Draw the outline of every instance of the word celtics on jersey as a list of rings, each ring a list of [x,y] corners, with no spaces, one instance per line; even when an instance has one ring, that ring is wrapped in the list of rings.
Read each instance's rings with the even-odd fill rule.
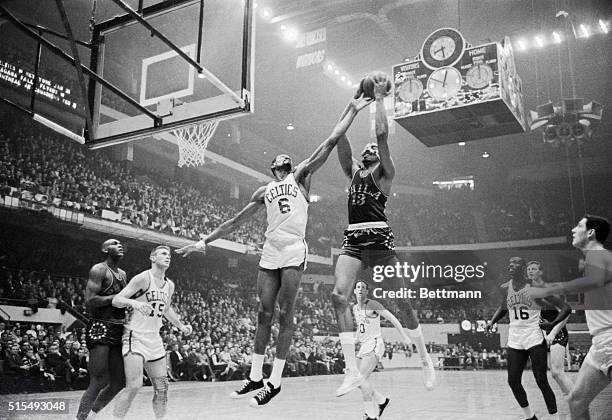
[[[515,326],[526,326],[539,327],[541,307],[526,291],[532,286],[525,284],[524,287],[518,290],[514,290],[511,280],[508,284],[508,292],[506,302],[511,324]]]
[[[149,271],[148,270],[149,282],[149,287],[132,298],[139,301],[148,303],[153,309],[146,315],[138,311],[132,309],[128,310],[125,327],[131,330],[141,332],[158,332],[162,325],[163,317],[168,305],[170,296],[170,281],[166,279],[161,287],[157,286]]]
[[[308,202],[301,190],[292,172],[283,180],[270,182],[266,187],[264,197],[267,213],[267,219],[268,227],[265,235],[267,240],[274,241],[304,240],[308,213]]]

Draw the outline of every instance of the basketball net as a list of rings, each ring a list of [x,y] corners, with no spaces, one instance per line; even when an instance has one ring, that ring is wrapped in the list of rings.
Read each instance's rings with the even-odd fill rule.
[[[220,120],[212,120],[171,131],[176,136],[179,149],[178,167],[186,166],[191,167],[204,165],[206,152],[208,144],[215,132]]]

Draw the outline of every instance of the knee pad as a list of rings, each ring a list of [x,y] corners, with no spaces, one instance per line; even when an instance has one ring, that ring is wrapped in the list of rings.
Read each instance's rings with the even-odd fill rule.
[[[164,403],[167,402],[168,384],[168,379],[165,375],[164,377],[155,377],[150,379],[154,389],[153,401],[155,402],[159,401]]]

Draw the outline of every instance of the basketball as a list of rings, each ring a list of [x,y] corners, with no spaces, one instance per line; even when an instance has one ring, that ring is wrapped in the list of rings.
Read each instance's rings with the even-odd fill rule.
[[[391,78],[385,73],[381,71],[378,71],[367,74],[360,82],[360,84],[356,94],[357,98],[362,91],[366,97],[374,99],[375,98],[374,91],[375,82],[386,81],[386,95],[391,91],[392,85]]]

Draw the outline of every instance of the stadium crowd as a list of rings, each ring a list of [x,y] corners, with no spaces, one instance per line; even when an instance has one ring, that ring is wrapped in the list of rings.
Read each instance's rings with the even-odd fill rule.
[[[107,218],[135,226],[193,239],[201,238],[232,216],[245,204],[244,200],[232,199],[210,180],[202,179],[196,183],[166,176],[151,169],[146,169],[113,160],[107,151],[87,151],[80,146],[37,126],[19,124],[18,118],[0,133],[0,196],[11,196]],[[573,223],[566,204],[554,197],[566,197],[564,181],[560,180],[544,185],[517,183],[504,187],[493,197],[490,191],[473,190],[468,187],[436,190],[427,195],[400,194],[389,198],[389,221],[394,230],[396,246],[468,243],[525,239],[567,235]],[[330,248],[340,246],[346,220],[345,197],[312,204],[307,237],[312,253],[328,256]],[[227,237],[234,241],[258,247],[263,242],[264,222],[262,217],[248,221]],[[604,198],[606,191],[597,189],[589,193],[589,199],[596,207]],[[590,184],[601,185],[595,178]]]

